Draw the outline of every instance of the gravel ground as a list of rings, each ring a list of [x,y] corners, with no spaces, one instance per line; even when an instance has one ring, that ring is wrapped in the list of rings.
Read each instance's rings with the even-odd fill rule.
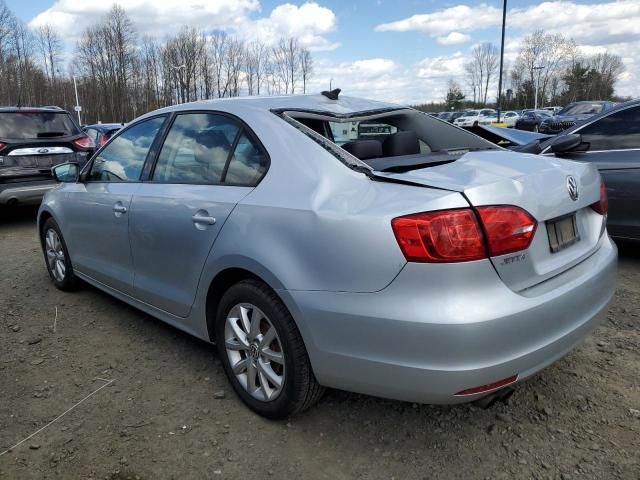
[[[214,349],[86,285],[72,295],[57,291],[48,280],[35,232],[33,210],[18,210],[0,225],[0,453],[44,426],[102,385],[112,382],[45,429],[0,458],[0,479],[96,478],[105,479],[276,478],[333,479],[420,479],[447,478],[640,479],[640,331],[640,255],[638,245],[621,245],[618,294],[605,323],[574,352],[519,387],[507,404],[498,404],[485,411],[471,405],[449,407],[408,404],[330,390],[317,407],[286,422],[268,422],[247,410],[230,389]]]

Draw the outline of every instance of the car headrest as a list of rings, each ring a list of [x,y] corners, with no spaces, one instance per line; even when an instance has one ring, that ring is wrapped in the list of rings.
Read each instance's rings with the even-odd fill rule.
[[[357,141],[351,141],[342,145],[342,148],[361,160],[382,157],[382,146],[380,142],[376,140],[359,140]]]
[[[420,147],[418,137],[414,131],[399,131],[386,137],[382,143],[383,156],[388,157],[419,154],[420,152]]]

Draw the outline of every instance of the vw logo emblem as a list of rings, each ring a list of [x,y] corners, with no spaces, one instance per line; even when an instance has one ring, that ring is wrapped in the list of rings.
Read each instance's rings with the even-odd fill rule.
[[[40,148],[38,151],[38,153],[43,154],[49,153],[49,150],[46,148]]]
[[[570,198],[574,201],[577,201],[579,194],[578,184],[576,179],[573,175],[568,175],[566,180],[566,184]]]

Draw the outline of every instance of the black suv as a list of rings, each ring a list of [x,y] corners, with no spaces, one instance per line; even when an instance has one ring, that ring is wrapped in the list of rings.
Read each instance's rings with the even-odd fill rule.
[[[89,158],[95,149],[94,143],[79,127],[68,112],[57,107],[1,107],[0,112],[0,206],[39,203],[44,193],[55,186],[56,182],[52,176],[51,169],[55,165],[67,162],[76,162],[82,166]]]

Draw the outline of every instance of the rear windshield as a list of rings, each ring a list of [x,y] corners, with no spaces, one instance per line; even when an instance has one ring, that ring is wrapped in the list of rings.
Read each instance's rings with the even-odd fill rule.
[[[604,105],[597,103],[586,103],[582,104],[577,104],[569,105],[559,112],[559,115],[581,115],[596,114],[602,112]]]
[[[49,138],[73,135],[80,133],[78,128],[66,112],[0,112],[0,138],[19,139]]]
[[[348,117],[340,117],[330,114],[324,115],[318,112],[285,112],[284,118],[292,118],[307,129],[306,133],[320,143],[343,162],[352,167],[367,166],[379,171],[395,172],[406,171],[455,160],[469,151],[500,149],[496,145],[451,124],[437,119],[430,115],[410,109],[400,109],[382,113],[366,112],[361,115],[355,113]],[[354,157],[361,161],[355,163]]]

